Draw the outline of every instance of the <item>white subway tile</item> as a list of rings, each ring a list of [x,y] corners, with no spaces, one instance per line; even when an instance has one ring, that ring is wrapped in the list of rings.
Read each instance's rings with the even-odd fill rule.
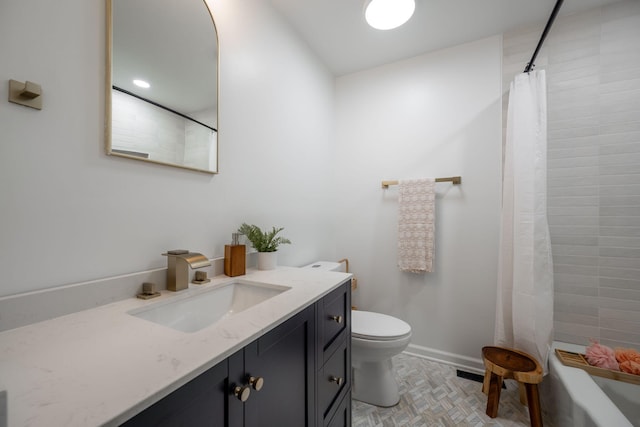
[[[562,179],[555,179],[553,185],[549,179],[548,183],[547,191],[548,197],[573,196],[597,196],[599,193],[599,187],[594,185],[588,186],[580,185],[585,183],[586,178],[579,178],[579,183],[574,186],[563,185]],[[586,225],[582,222],[573,222],[577,225]],[[597,180],[597,177],[592,179]]]
[[[555,286],[571,286],[586,287],[595,289],[599,289],[598,288],[600,284],[599,279],[595,276],[586,276],[569,274],[557,273],[554,278],[554,285],[555,289],[553,290],[558,293],[567,293],[560,291],[561,288],[555,287]]]
[[[628,311],[624,310],[608,309],[604,308],[599,310],[599,318],[604,319],[623,320],[635,322],[640,322],[640,311]]]
[[[571,313],[565,313],[561,312],[554,316],[554,320],[558,322],[562,322],[564,324],[569,323],[578,324],[582,324],[590,326],[599,326],[599,320],[598,316],[590,316],[581,314]]]
[[[600,188],[604,191],[599,198],[601,206],[640,206],[640,196],[608,196],[602,195],[606,191],[604,187]]]
[[[589,166],[585,167],[568,168],[556,169],[548,169],[548,179],[554,178],[573,177],[579,177],[588,178],[592,177],[596,178],[597,175],[599,175],[599,170],[598,166]],[[591,185],[596,183],[594,182],[589,182],[589,184],[584,185]]]
[[[567,274],[589,276],[598,275],[598,266],[580,266],[570,265],[554,264],[554,273]]]
[[[599,165],[598,157],[594,156],[586,156],[584,157],[571,158],[553,159],[548,159],[547,165],[550,169],[557,168],[566,168],[581,167],[594,166]]]
[[[600,328],[600,338],[605,339],[621,342],[636,343],[640,342],[640,333],[635,333],[618,330]]]
[[[554,76],[562,75],[562,73],[573,70],[586,70],[585,73],[598,73],[600,61],[599,55],[594,55],[576,59],[572,61],[559,63],[551,63],[547,66],[548,74]]]
[[[597,246],[589,246],[567,245],[553,245],[552,252],[554,256],[559,255],[574,255],[591,256],[595,256],[602,255]],[[593,281],[594,285],[598,283],[597,278],[593,277]]]
[[[598,335],[598,327],[596,326],[585,325],[578,323],[569,323],[558,321],[554,321],[554,330],[560,333],[589,337]]]
[[[600,247],[598,252],[599,256],[604,257],[629,258],[640,258],[640,249],[629,248],[609,247]]]
[[[622,310],[629,311],[640,312],[640,303],[636,300],[628,300],[613,298],[609,298],[599,297],[597,302],[593,305],[602,309],[607,309]]]
[[[609,4],[602,8],[602,16],[603,26],[610,22],[628,18],[629,17],[635,17],[640,16],[640,2],[636,1],[622,1]]]
[[[640,139],[632,143],[610,143],[613,141],[606,141],[610,144],[600,146],[599,151],[602,155],[636,153],[640,153]],[[638,180],[640,184],[640,177]]]
[[[603,155],[599,156],[599,164],[604,166],[611,165],[639,164],[640,164],[640,153],[632,153],[630,154],[623,154],[607,155]],[[640,123],[638,123],[639,129],[640,127]]]
[[[598,264],[598,258],[596,257],[583,256],[573,255],[560,255],[553,253],[553,260],[554,264],[562,265],[583,266],[592,266]]]
[[[599,342],[604,345],[606,345],[612,348],[620,347],[627,348],[632,347],[636,348],[640,347],[639,343],[637,343],[622,341],[615,340],[604,338],[600,338]]]
[[[628,106],[627,110],[610,111],[606,108],[602,108],[602,111],[599,122],[601,127],[613,127],[617,130],[610,133],[618,133],[621,131],[616,128],[620,125],[624,125],[627,128],[640,129],[640,121],[638,116],[640,115],[640,108],[637,106]],[[639,102],[633,101],[637,104]],[[614,108],[620,107],[618,106]]]
[[[608,237],[604,236],[599,238],[599,244],[602,246],[614,247],[625,248],[640,248],[640,238],[636,237]]]
[[[590,339],[597,339],[599,336],[582,336],[571,334],[567,334],[554,330],[554,340],[567,343],[572,343],[580,345],[587,346],[590,344]],[[555,323],[554,326],[555,328]]]
[[[625,269],[636,270],[640,269],[640,258],[635,257],[600,257],[598,261],[599,266],[601,267],[600,274],[604,276],[602,268],[615,269]]]
[[[600,208],[600,216],[621,216],[623,217],[628,216],[638,216],[638,207],[634,206],[624,206],[608,207],[604,206]]]
[[[636,185],[638,175],[634,173],[634,169],[640,169],[640,165],[620,165],[619,167],[621,170],[619,174],[615,174],[610,170],[603,167],[600,170],[600,177],[599,179],[601,190],[606,192],[609,189],[615,188],[627,184]]]
[[[626,77],[620,74],[619,78],[615,78],[617,74],[608,74],[609,77],[606,81],[602,80],[599,88],[600,96],[604,98],[604,102],[607,102],[607,95],[614,94],[622,92],[623,94],[632,91],[640,90],[640,70],[637,70],[638,76],[634,77],[636,78]]]
[[[556,293],[554,296],[554,311],[561,313],[571,313],[592,316],[598,316],[598,305],[597,298],[593,297],[568,295],[566,294],[560,294]],[[586,298],[584,302],[579,301],[579,298]]]
[[[599,206],[599,198],[596,196],[581,196],[577,197],[548,197],[548,203],[556,207],[571,206],[569,207],[590,206]]]
[[[599,267],[599,275],[602,277],[625,279],[635,281],[640,281],[640,269],[632,268],[617,268]]]
[[[599,156],[600,148],[596,146],[586,146],[588,147],[568,148],[565,149],[561,148],[548,148],[547,157],[550,159],[557,159],[577,157],[594,156]],[[574,123],[579,121],[576,120]]]

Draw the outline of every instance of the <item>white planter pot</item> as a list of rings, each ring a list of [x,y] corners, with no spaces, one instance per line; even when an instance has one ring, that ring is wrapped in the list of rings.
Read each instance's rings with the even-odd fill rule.
[[[272,270],[276,268],[277,264],[277,251],[275,252],[258,252],[258,270]]]

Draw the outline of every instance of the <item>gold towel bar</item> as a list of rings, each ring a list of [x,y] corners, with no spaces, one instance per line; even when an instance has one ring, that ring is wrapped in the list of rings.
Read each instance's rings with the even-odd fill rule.
[[[461,176],[456,176],[454,177],[436,178],[435,181],[438,182],[452,182],[453,185],[457,185],[461,184]],[[398,185],[400,181],[396,180],[383,180],[382,183],[382,188],[385,189],[392,185]]]

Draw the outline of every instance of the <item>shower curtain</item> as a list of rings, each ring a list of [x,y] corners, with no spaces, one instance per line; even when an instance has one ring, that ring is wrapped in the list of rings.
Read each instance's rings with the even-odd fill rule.
[[[511,85],[509,100],[504,161],[498,284],[496,315],[495,344],[525,351],[536,358],[546,368],[553,336],[553,271],[550,240],[547,219],[546,173],[547,149],[546,87],[545,72],[541,70],[518,75]]]

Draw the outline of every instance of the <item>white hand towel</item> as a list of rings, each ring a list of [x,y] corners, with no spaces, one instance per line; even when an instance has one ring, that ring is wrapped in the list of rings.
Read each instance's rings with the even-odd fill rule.
[[[435,204],[435,178],[424,178],[423,179],[403,180],[399,181],[399,210],[398,233],[398,267],[403,271],[416,273],[433,272],[434,246]]]

